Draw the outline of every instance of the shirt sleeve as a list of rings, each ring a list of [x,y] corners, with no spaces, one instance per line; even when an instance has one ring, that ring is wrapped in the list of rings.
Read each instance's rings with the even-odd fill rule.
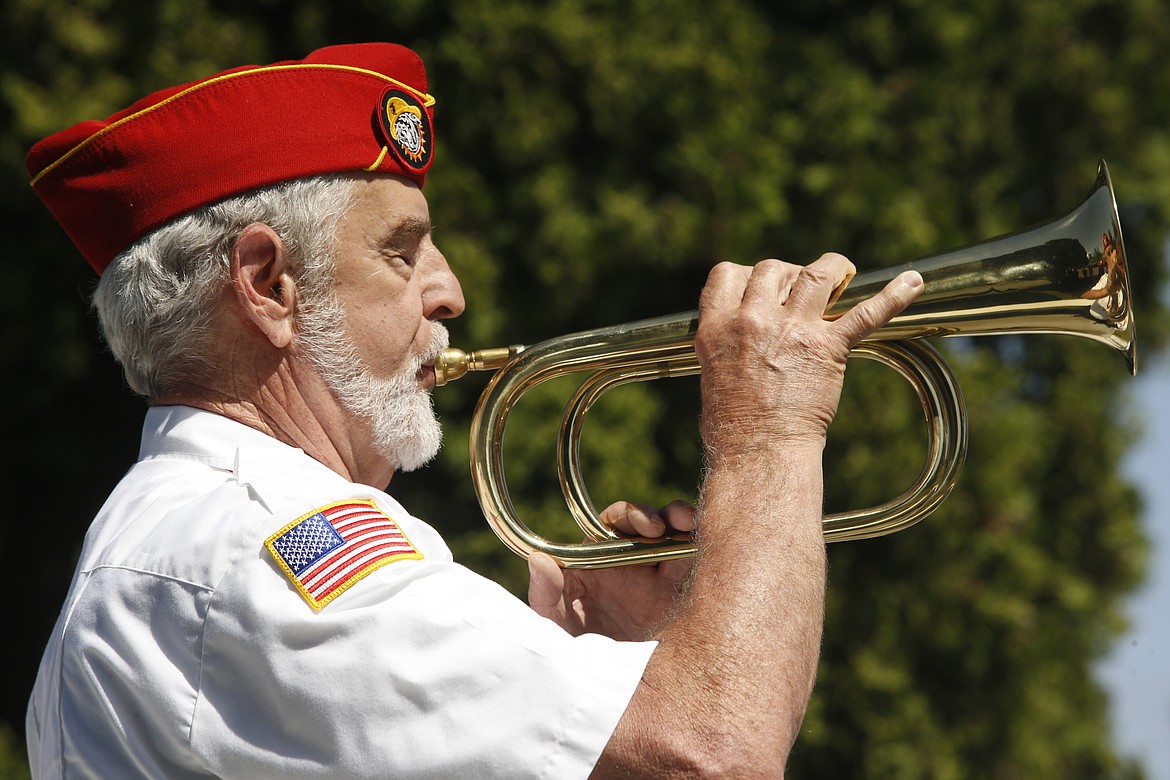
[[[262,552],[222,582],[208,611],[191,742],[210,770],[225,778],[307,777],[586,778],[629,702],[656,643],[620,643],[597,635],[573,637],[495,584],[450,561],[402,561],[381,568],[320,610],[314,610],[292,589]]]

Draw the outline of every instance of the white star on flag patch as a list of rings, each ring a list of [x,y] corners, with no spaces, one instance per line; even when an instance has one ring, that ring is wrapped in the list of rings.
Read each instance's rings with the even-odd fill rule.
[[[265,545],[281,568],[313,608],[319,609],[375,569],[400,560],[419,560],[424,557],[405,536],[396,522],[369,500],[350,500],[327,505],[298,518],[267,539]]]

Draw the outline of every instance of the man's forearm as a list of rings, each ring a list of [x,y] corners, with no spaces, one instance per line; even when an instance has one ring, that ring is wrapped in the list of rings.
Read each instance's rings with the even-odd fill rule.
[[[823,318],[830,298],[856,271],[844,256],[828,252],[806,267],[766,259],[749,269],[722,263],[713,268],[701,295],[695,350],[701,366],[702,432],[710,467],[701,502],[698,527],[699,551],[691,587],[658,637],[660,643],[598,766],[598,775],[651,776],[780,776],[808,704],[819,652],[825,581],[821,460],[825,436],[836,411],[848,355],[859,341],[904,308],[923,288],[920,274],[902,273],[881,291],[836,319]]]
[[[815,676],[823,616],[825,557],[821,527],[822,507],[821,447],[808,442],[787,449],[767,445],[729,461],[716,459],[705,483],[700,507],[699,552],[691,584],[673,618],[658,635],[660,644],[609,748],[627,740],[643,753],[649,743],[655,743],[661,764],[643,769],[660,777],[697,770],[726,776],[779,775],[799,730]],[[607,750],[608,760],[620,756]]]

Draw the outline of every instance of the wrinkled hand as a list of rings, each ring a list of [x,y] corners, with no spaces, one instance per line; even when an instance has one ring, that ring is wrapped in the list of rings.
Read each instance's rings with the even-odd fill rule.
[[[586,633],[599,633],[624,642],[648,639],[670,614],[692,563],[689,559],[589,570],[576,569],[562,570],[552,558],[542,553],[534,553],[528,558],[530,572],[529,603],[537,613],[552,620],[574,636]],[[605,524],[623,534],[654,539],[672,534],[693,532],[695,526],[695,508],[687,502],[676,501],[657,510],[644,505],[621,501],[607,507],[599,516]]]
[[[853,346],[911,303],[923,287],[921,276],[913,271],[900,274],[878,293],[833,321],[823,317],[833,292],[855,274],[853,263],[839,254],[829,253],[805,267],[768,259],[750,267],[721,263],[712,270],[701,297],[695,350],[702,369],[703,438],[710,452],[718,455],[752,450],[760,440],[787,446],[804,443],[820,446],[838,405],[846,361]]]

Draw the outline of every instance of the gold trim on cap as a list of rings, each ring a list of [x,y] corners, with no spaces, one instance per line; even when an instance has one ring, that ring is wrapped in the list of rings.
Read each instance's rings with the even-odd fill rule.
[[[365,170],[369,172],[375,171],[381,164],[386,157],[389,151],[388,147],[383,146],[379,155],[374,163],[366,168]]]

